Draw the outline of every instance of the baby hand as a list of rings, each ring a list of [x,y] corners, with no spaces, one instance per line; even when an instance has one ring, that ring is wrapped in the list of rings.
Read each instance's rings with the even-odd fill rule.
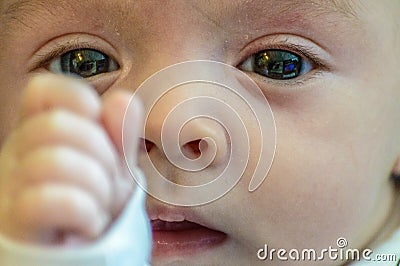
[[[18,125],[11,133],[3,145],[0,157],[0,233],[17,240],[43,244],[58,244],[85,243],[99,236],[122,209],[133,188],[133,182],[123,166],[121,142],[123,117],[130,97],[127,93],[120,92],[112,94],[102,101],[93,89],[81,81],[54,75],[37,76],[29,83],[23,94],[21,112]],[[136,145],[137,133],[131,132],[132,143]]]

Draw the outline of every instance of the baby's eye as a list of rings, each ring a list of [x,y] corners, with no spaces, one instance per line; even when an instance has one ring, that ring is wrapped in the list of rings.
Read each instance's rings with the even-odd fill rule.
[[[54,60],[49,64],[49,70],[55,73],[59,73],[69,75],[78,75],[84,78],[91,77],[103,73],[111,72],[119,69],[118,63],[105,54],[96,50],[90,49],[77,49],[65,53],[60,56]]]
[[[241,70],[254,72],[268,78],[280,80],[291,79],[295,78],[310,71],[312,68],[311,63],[309,63],[307,59],[304,59],[300,56],[288,51],[282,50],[264,50],[254,54],[245,60],[239,67]]]

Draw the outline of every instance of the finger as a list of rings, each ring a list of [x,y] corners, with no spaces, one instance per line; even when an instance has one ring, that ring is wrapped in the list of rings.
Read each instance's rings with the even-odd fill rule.
[[[116,148],[121,158],[124,158],[124,150],[129,156],[133,163],[137,163],[137,155],[139,140],[139,135],[142,129],[143,120],[142,115],[143,117],[142,105],[140,101],[129,93],[124,91],[119,91],[112,94],[104,100],[101,116],[101,120],[104,126]],[[129,146],[124,147],[125,143]]]
[[[127,199],[131,193],[134,186],[133,179],[125,160],[128,160],[131,164],[136,165],[137,161],[137,153],[139,141],[139,135],[142,128],[142,108],[141,103],[135,98],[130,104],[131,96],[128,92],[119,91],[112,94],[104,100],[102,112],[101,116],[101,120],[107,132],[115,146],[119,154],[120,160],[120,166],[116,175],[114,187],[116,191],[116,196],[114,201],[113,216],[117,216],[123,208]]]
[[[21,115],[22,119],[28,117],[43,111],[47,111],[56,108],[62,108],[91,119],[98,119],[100,112],[100,99],[94,88],[83,81],[76,79],[60,75],[48,74],[43,74],[33,77],[32,79],[28,84],[22,96]]]
[[[111,175],[115,173],[115,169],[117,160],[116,152],[106,132],[96,123],[68,112],[61,110],[56,110],[48,113],[41,113],[22,123],[15,133],[12,145],[15,150],[16,157],[20,159],[31,151],[44,146],[58,146],[56,145],[70,146],[87,154],[93,157],[99,161]]]
[[[24,239],[29,238],[34,241],[35,238],[42,239],[40,234],[47,235],[52,232],[60,231],[77,233],[89,239],[93,239],[99,236],[105,229],[109,222],[110,218],[104,210],[99,206],[94,198],[84,191],[76,187],[54,184],[44,184],[46,185],[33,186],[26,189],[16,197],[13,215],[17,225],[20,227]]]
[[[66,146],[47,146],[47,147],[36,149],[23,158],[20,163],[14,177],[15,182],[20,183],[19,190],[23,190],[32,185],[51,183],[58,184],[63,184],[78,187],[90,193],[97,200],[104,210],[110,210],[111,204],[111,179],[99,162],[92,157]]]

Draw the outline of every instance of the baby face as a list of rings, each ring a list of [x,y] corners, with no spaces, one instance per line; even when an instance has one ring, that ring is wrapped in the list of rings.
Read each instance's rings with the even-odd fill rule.
[[[258,154],[250,153],[247,169],[236,186],[222,198],[205,205],[187,208],[168,205],[149,196],[147,207],[150,218],[168,221],[187,220],[203,226],[197,235],[179,238],[176,233],[155,234],[153,265],[171,263],[211,265],[222,264],[280,265],[278,261],[258,261],[256,252],[267,243],[269,248],[299,249],[312,248],[319,250],[334,245],[339,237],[345,237],[351,247],[362,249],[380,234],[390,218],[397,193],[389,177],[392,172],[399,172],[400,140],[400,80],[397,75],[400,65],[399,2],[390,0],[354,2],[346,1],[211,1],[92,1],[66,1],[34,0],[29,1],[5,0],[0,3],[0,99],[1,139],[8,134],[14,123],[21,90],[32,75],[43,72],[72,73],[82,75],[104,96],[119,88],[134,90],[150,75],[163,68],[182,61],[202,59],[219,61],[243,70],[255,81],[268,101],[274,115],[276,130],[276,148],[274,161],[266,179],[256,191],[249,193],[248,186]],[[170,95],[147,120],[146,132],[147,148],[142,150],[142,162],[147,153],[157,167],[173,181],[179,183],[186,178],[209,181],[218,174],[229,158],[226,152],[230,144],[220,125],[206,120],[198,120],[186,141],[188,153],[196,156],[199,136],[209,134],[220,148],[212,164],[196,174],[177,169],[167,159],[160,144],[161,118],[155,114],[169,110],[179,101],[198,95],[197,90],[186,90]],[[83,69],[73,64],[79,57],[77,49],[84,51],[83,56],[105,63],[103,68]],[[255,131],[249,129],[250,151],[262,144]],[[213,96],[235,104],[229,92],[212,90]],[[238,103],[236,112],[245,111]]]

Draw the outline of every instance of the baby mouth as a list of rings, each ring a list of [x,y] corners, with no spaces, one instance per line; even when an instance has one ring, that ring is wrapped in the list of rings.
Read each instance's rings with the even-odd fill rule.
[[[225,233],[212,229],[191,221],[186,220],[178,221],[167,221],[159,219],[151,220],[153,243],[153,256],[158,257],[191,255],[206,250],[224,242],[227,236]]]

